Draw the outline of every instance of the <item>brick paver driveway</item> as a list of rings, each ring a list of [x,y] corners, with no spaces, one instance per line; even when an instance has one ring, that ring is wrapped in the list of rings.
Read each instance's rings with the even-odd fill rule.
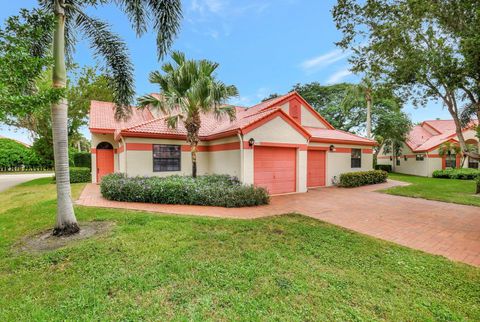
[[[384,184],[351,189],[327,188],[312,190],[307,193],[278,196],[272,197],[271,205],[249,208],[241,208],[231,209],[215,207],[145,204],[108,201],[101,197],[98,186],[94,184],[87,185],[77,203],[78,205],[130,209],[176,214],[183,214],[248,219],[295,212],[299,213],[356,231],[413,248],[440,255],[480,267],[480,208],[440,202],[382,194],[374,191],[403,183],[391,181]]]

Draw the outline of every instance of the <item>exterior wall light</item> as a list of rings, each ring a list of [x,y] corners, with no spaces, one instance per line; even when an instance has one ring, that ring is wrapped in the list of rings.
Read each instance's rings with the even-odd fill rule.
[[[336,151],[336,149],[334,145],[332,144],[331,146],[330,144],[329,151],[334,152]]]
[[[391,155],[390,157],[390,161],[393,161],[393,157]]]
[[[250,147],[254,146],[255,142],[254,138],[250,138],[248,142]]]

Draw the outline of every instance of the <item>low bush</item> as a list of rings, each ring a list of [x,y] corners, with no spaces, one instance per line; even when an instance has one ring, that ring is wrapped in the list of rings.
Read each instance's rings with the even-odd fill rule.
[[[375,170],[381,170],[385,171],[389,173],[392,172],[392,165],[388,164],[389,165],[385,164],[378,164],[375,166]]]
[[[269,196],[267,190],[251,185],[243,185],[236,178],[225,175],[208,175],[195,178],[184,176],[171,176],[163,178],[159,177],[127,177],[123,174],[110,174],[102,178],[101,187],[102,196],[109,200],[136,202],[143,202],[165,204],[173,204],[196,205],[231,207],[242,207],[262,205],[269,203]]]
[[[475,179],[476,185],[476,194],[480,194],[480,176],[477,176],[476,181]]]
[[[369,171],[354,172],[344,173],[340,175],[339,186],[344,187],[357,187],[365,185],[381,183],[386,182],[388,175],[387,171],[379,170],[373,170]]]
[[[91,168],[91,153],[87,152],[76,152],[72,154],[73,160],[75,167],[80,167]]]
[[[70,183],[84,183],[91,182],[91,169],[89,168],[81,167],[83,168],[75,167],[70,167]],[[54,176],[54,180],[55,182],[55,178]]]
[[[452,179],[469,180],[473,180],[480,176],[480,170],[475,169],[463,168],[458,169],[448,168],[450,169],[440,170],[435,170],[432,175],[435,178],[445,178]]]

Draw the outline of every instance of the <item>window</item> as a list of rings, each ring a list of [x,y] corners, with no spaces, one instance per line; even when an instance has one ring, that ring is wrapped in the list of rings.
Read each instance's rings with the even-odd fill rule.
[[[448,155],[447,157],[446,155],[446,160],[445,164],[446,168],[456,168],[456,156],[454,155]]]
[[[404,161],[408,161],[408,158],[406,154],[404,157]]]
[[[424,161],[424,155],[422,154],[417,154],[416,157],[416,161]]]
[[[400,158],[397,157],[396,160],[396,166],[400,166],[401,163],[400,160],[401,162]]]
[[[361,168],[361,149],[351,149],[351,168]]]
[[[469,156],[468,166],[469,168],[478,169],[479,169],[479,161],[470,157]]]
[[[180,171],[181,167],[181,149],[180,145],[153,145],[153,172],[174,171]]]

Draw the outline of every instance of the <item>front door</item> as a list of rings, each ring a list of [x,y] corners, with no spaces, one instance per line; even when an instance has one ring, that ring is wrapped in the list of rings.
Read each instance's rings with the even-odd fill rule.
[[[102,144],[102,143],[97,146],[96,154],[97,172],[97,183],[100,183],[103,176],[114,172],[114,152],[113,147],[109,144]]]

